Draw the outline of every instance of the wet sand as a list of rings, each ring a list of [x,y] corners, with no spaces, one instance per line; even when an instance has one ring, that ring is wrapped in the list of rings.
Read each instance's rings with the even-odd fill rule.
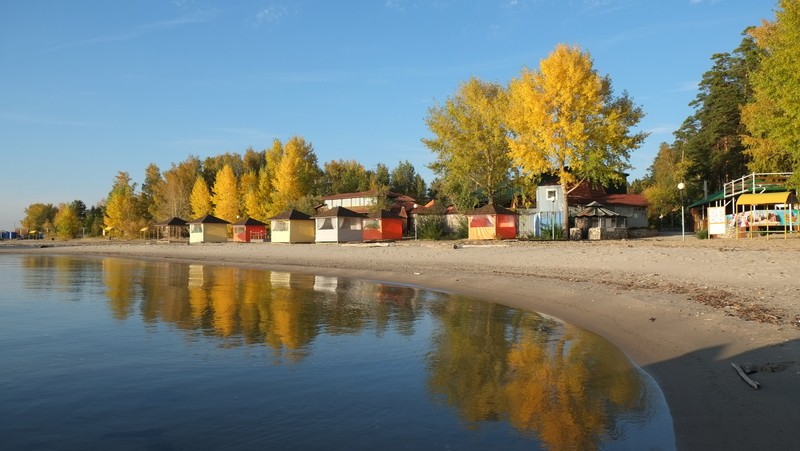
[[[700,240],[673,236],[621,241],[587,242],[523,242],[407,241],[382,244],[311,244],[233,243],[196,245],[90,240],[0,243],[0,252],[99,255],[236,265],[401,283],[469,295],[550,315],[605,336],[654,377],[663,390],[673,416],[678,448],[694,450],[723,449],[796,449],[800,444],[800,315],[800,237],[785,239]],[[750,364],[760,370],[749,376],[761,384],[761,390],[754,390],[737,375],[730,363]]]

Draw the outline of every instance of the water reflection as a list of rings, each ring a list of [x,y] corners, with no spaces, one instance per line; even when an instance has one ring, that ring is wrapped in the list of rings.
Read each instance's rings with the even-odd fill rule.
[[[265,271],[238,267],[113,259],[91,260],[57,257],[26,256],[22,259],[27,286],[34,288],[44,286],[38,268],[51,266],[53,276],[45,281],[60,291],[79,293],[93,284],[75,284],[75,280],[90,280],[99,268],[111,317],[122,322],[138,316],[147,324],[167,323],[190,339],[198,334],[215,339],[220,347],[263,346],[271,350],[274,365],[300,365],[314,353],[314,342],[324,336],[359,335],[371,334],[380,337],[391,331],[408,338],[418,333],[429,334],[430,343],[423,360],[428,397],[458,414],[463,426],[476,431],[488,423],[506,422],[547,449],[597,449],[625,437],[626,422],[645,422],[654,403],[640,373],[617,348],[595,335],[541,315],[463,297],[431,292],[416,288],[329,277]]]

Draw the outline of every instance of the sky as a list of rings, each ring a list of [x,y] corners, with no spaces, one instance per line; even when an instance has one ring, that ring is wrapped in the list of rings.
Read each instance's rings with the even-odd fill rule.
[[[196,0],[110,2],[105,0],[5,0],[0,3],[0,230],[14,230],[30,204],[81,201],[91,207],[106,198],[119,171],[127,172],[140,186],[150,162],[163,171],[193,155],[202,159],[225,153],[268,149],[274,141],[300,136],[312,144],[320,164],[333,160],[357,160],[370,170],[380,162],[392,167],[408,159],[428,183],[434,178],[427,166],[435,157],[420,141],[432,135],[424,123],[430,107],[444,103],[470,76],[505,85],[525,67],[533,69],[560,43],[575,45],[590,53],[597,71],[610,77],[616,95],[626,90],[646,115],[637,128],[651,133],[643,146],[632,153],[629,181],[645,176],[661,142],[673,142],[672,134],[693,111],[690,106],[703,73],[711,68],[712,54],[732,51],[740,44],[744,28],[774,19],[775,0],[373,0],[253,0],[231,1]]]

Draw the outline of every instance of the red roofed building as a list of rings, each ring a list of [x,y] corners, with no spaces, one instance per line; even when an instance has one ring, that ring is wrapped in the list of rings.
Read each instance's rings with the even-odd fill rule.
[[[406,195],[389,191],[384,194],[382,194],[377,190],[367,190],[369,191],[335,194],[322,197],[324,204],[317,208],[318,214],[325,210],[342,207],[355,212],[365,214],[375,210],[375,206],[382,202],[386,205],[382,206],[403,219],[403,230],[407,230],[408,222],[409,212],[417,207],[416,200]],[[385,194],[385,199],[378,198]]]

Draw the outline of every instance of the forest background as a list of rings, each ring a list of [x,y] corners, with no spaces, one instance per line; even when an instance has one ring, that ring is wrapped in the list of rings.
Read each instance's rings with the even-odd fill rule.
[[[107,199],[89,208],[80,199],[58,205],[39,203],[28,205],[20,229],[53,232],[64,238],[97,235],[112,227],[127,236],[136,236],[144,226],[173,217],[193,218],[212,213],[231,222],[245,216],[263,220],[290,207],[308,211],[323,195],[370,190],[389,190],[415,197],[420,203],[433,198],[462,210],[487,202],[528,204],[535,201],[533,188],[541,177],[570,167],[579,172],[577,180],[602,183],[618,181],[631,151],[637,148],[643,135],[629,133],[643,113],[624,92],[614,98],[609,78],[598,75],[587,53],[571,48],[588,66],[587,73],[605,83],[598,106],[623,106],[629,117],[617,141],[594,134],[582,137],[587,151],[558,158],[544,156],[538,165],[524,163],[543,148],[528,149],[525,156],[513,153],[514,139],[521,136],[519,109],[512,113],[513,86],[520,81],[530,83],[548,70],[547,63],[555,60],[559,47],[535,71],[526,69],[506,86],[470,78],[443,104],[431,107],[426,121],[433,136],[422,139],[436,157],[430,168],[437,177],[428,186],[409,161],[401,161],[392,169],[382,163],[371,171],[355,160],[333,160],[319,165],[312,145],[298,135],[284,142],[275,140],[270,148],[259,151],[247,148],[242,155],[230,152],[201,160],[193,155],[163,171],[154,164],[148,165],[141,186],[124,171],[117,173]],[[791,187],[800,187],[800,89],[800,1],[779,0],[775,20],[745,29],[739,47],[711,56],[712,66],[704,75],[693,103],[694,111],[674,133],[674,142],[662,144],[645,177],[630,182],[628,192],[643,193],[648,200],[650,220],[674,213],[681,205],[678,183],[685,182],[687,198],[695,200],[720,189],[725,182],[751,172],[794,172]],[[620,116],[608,109],[594,114],[607,118]],[[597,148],[604,148],[604,157],[598,159]],[[451,129],[441,127],[448,121]],[[557,70],[569,71],[569,65]]]

